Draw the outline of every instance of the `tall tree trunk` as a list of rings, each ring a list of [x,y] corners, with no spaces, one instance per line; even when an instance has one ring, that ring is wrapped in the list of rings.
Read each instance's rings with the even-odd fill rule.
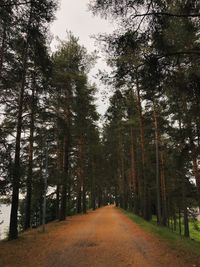
[[[78,178],[77,183],[77,206],[76,210],[77,208],[77,213],[81,213],[82,211],[82,207],[81,203],[82,197],[82,191],[81,186],[80,175],[81,174],[77,173],[77,180]],[[78,172],[80,171],[79,169]]]
[[[157,223],[160,224],[161,224],[161,193],[160,195],[161,188],[160,175],[159,152],[159,132],[158,125],[157,112],[155,102],[153,102],[153,115],[154,119],[155,135],[155,139],[156,157],[156,184],[157,202]]]
[[[16,239],[18,238],[18,215],[19,195],[20,173],[20,159],[21,141],[22,119],[23,110],[24,102],[24,95],[26,79],[27,68],[28,54],[29,38],[31,21],[32,19],[32,4],[31,6],[29,20],[27,27],[27,34],[26,41],[23,54],[23,59],[22,66],[23,64],[22,76],[21,85],[19,95],[18,111],[17,120],[17,126],[15,144],[15,153],[13,171],[13,179],[12,186],[13,190],[12,193],[11,212],[10,219],[9,236],[9,240]]]
[[[61,198],[60,216],[59,221],[65,220],[67,212],[67,185],[69,178],[68,180],[69,172],[69,132],[64,136],[64,147],[63,164],[63,177],[62,181]],[[69,131],[69,128],[68,130]]]
[[[71,213],[71,205],[72,207],[71,202],[71,189],[72,183],[70,169],[69,170],[68,178],[67,189],[67,215],[70,215]]]
[[[186,180],[185,176],[183,179],[182,177],[182,195],[183,211],[184,227],[184,235],[185,237],[189,237],[190,236],[189,229],[188,211],[187,208],[186,193],[186,183],[185,178]]]
[[[137,214],[139,214],[139,193],[138,186],[139,188],[137,172],[136,167],[135,151],[134,140],[134,135],[133,131],[134,131],[132,124],[130,127],[130,140],[131,138],[130,146],[131,164],[131,183],[133,188],[132,192],[133,190],[134,200],[133,198],[134,204],[134,212]]]
[[[82,189],[83,187],[82,196],[82,201],[83,213],[86,213],[87,212],[87,208],[86,195],[86,183],[84,175],[83,178],[83,185]]]
[[[85,137],[81,136],[80,143],[80,159],[81,175],[82,192],[82,205],[83,213],[86,213],[87,209],[86,196],[86,182],[85,178],[84,161],[85,160],[84,153],[85,145],[84,138]]]
[[[26,75],[26,63],[24,66],[22,82],[20,90],[19,101],[19,106],[17,120],[17,129],[16,133],[15,150],[15,155],[13,171],[13,182],[12,186],[13,188],[12,197],[11,212],[10,221],[9,238],[10,240],[15,239],[18,237],[18,228],[17,230],[18,223],[17,219],[18,215],[19,192],[20,174],[20,159],[21,139],[22,119],[23,108],[24,96],[25,83]],[[27,57],[27,51],[26,53],[26,59]]]
[[[78,164],[77,169],[78,167],[77,176],[77,180],[78,178],[77,185],[77,213],[84,212],[82,213],[86,213],[86,186],[85,182],[84,163],[84,140],[83,136],[80,136],[78,142]]]
[[[145,148],[145,144],[144,125],[144,120],[142,112],[142,108],[140,91],[138,78],[138,74],[136,71],[136,82],[137,100],[137,104],[139,116],[140,128],[140,143],[141,149],[142,167],[143,186],[143,209],[143,216],[145,220],[150,220],[149,204],[148,193],[148,184],[146,175],[145,170],[146,172],[146,165]]]
[[[124,150],[122,136],[122,128],[120,125],[120,128],[118,130],[118,166],[118,171],[117,169],[118,176],[119,192],[119,198],[120,208],[121,206],[124,210],[125,209],[127,205],[126,200],[126,190],[127,192],[126,186],[127,188],[126,181],[125,173],[124,160]]]
[[[57,122],[57,131],[58,129],[57,136],[58,134],[57,139],[57,179],[56,196],[56,217],[59,221],[60,217],[60,197],[62,182],[63,176],[62,178],[63,172],[63,140],[60,140],[59,125],[58,120]]]
[[[61,185],[57,184],[56,189],[56,219],[59,219],[59,214],[60,200],[60,186]]]
[[[160,155],[161,171],[161,189],[162,195],[161,193],[162,199],[162,223],[165,227],[167,224],[167,204],[166,187],[165,175],[164,166],[165,165],[164,160],[163,151],[160,151]]]
[[[27,186],[26,204],[25,215],[25,223],[24,228],[25,230],[31,227],[31,206],[32,192],[32,188],[33,170],[33,151],[34,137],[34,133],[35,107],[35,72],[34,74],[33,81],[31,105],[31,111],[30,128],[29,147],[29,160],[28,167]]]
[[[99,209],[102,205],[102,190],[99,186],[98,191],[98,207]]]
[[[122,139],[121,141],[121,150],[120,157],[121,169],[122,189],[121,195],[122,199],[122,207],[125,209],[127,209],[127,200],[126,196],[127,186],[125,173],[124,160],[124,155],[123,148]]]
[[[117,185],[115,185],[115,203],[116,207],[119,207],[119,186]]]
[[[83,191],[82,185],[83,187],[82,182],[82,172],[81,163],[82,165],[81,158],[81,149],[82,151],[81,145],[82,147],[81,141],[81,137],[78,141],[78,157],[77,174],[77,213],[81,213],[82,211],[82,189]]]
[[[95,169],[95,163],[93,158],[92,165],[92,193],[91,191],[92,199],[92,209],[95,210],[96,208],[96,184]]]
[[[182,233],[182,229],[181,216],[181,209],[179,204],[179,219],[178,217],[179,225],[179,234],[181,237]]]
[[[186,179],[187,179],[185,174],[182,174],[182,172],[180,172],[181,185],[182,197],[183,216],[184,224],[184,235],[185,237],[189,237],[190,236],[189,229],[189,224],[188,215],[187,204],[186,187]],[[184,153],[183,152],[185,144],[184,143],[184,137],[182,131],[182,127],[181,116],[179,116],[179,124],[180,138],[182,147],[182,151],[181,152],[183,155],[184,157]],[[183,163],[181,162],[181,158],[180,156],[179,161],[180,169],[182,169],[182,165]],[[182,99],[185,100],[185,98]],[[185,104],[185,101],[184,102]]]
[[[0,80],[2,77],[3,64],[4,60],[5,47],[6,41],[6,34],[7,30],[6,27],[6,23],[4,23],[3,28],[2,40],[1,44],[0,53]]]

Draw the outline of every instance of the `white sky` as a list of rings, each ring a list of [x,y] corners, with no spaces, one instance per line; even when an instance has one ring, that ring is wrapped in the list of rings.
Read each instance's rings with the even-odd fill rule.
[[[113,30],[113,26],[108,21],[104,20],[97,16],[93,16],[92,12],[88,11],[87,5],[89,2],[89,0],[60,0],[60,7],[56,15],[57,19],[51,26],[51,31],[54,37],[54,39],[51,44],[52,50],[55,50],[56,44],[56,35],[61,39],[65,39],[67,35],[65,31],[71,31],[74,35],[80,39],[80,44],[85,46],[89,52],[99,49],[95,45],[95,40],[91,38],[91,35],[95,35],[99,33],[111,33]],[[99,85],[99,81],[94,78],[95,75],[98,71],[98,69],[107,69],[105,63],[101,58],[97,63],[95,67],[90,74],[90,79],[94,82],[100,87],[101,91],[104,89],[102,85]],[[101,92],[99,92],[97,96],[98,98],[97,104],[98,112],[103,115],[107,107],[107,101],[102,102]]]

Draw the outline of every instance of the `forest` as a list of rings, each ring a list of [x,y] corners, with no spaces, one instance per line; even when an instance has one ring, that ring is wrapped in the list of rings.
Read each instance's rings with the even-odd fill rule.
[[[197,220],[200,203],[200,15],[200,2],[196,0],[91,0],[88,6],[90,13],[112,21],[118,27],[110,34],[99,34],[96,38],[111,72],[100,70],[99,75],[101,82],[106,85],[106,95],[109,95],[109,105],[102,121],[96,107],[98,86],[90,82],[89,72],[94,67],[98,57],[97,52],[89,53],[72,32],[68,32],[66,40],[60,40],[56,51],[52,52],[50,48],[51,36],[49,28],[55,17],[59,4],[56,0],[1,0],[0,5],[0,115],[0,198],[5,202],[11,204],[10,226],[8,236],[9,240],[17,239],[19,234],[31,228],[36,228],[47,222],[58,220],[63,221],[69,216],[76,214],[87,213],[88,210],[111,204],[133,213],[148,221],[155,220],[158,225],[169,228],[188,238],[193,227],[200,234],[200,225]]]

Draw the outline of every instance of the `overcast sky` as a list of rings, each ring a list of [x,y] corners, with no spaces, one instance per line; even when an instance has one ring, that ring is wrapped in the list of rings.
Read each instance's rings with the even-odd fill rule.
[[[99,47],[95,47],[95,41],[90,36],[100,33],[109,33],[113,31],[113,26],[107,21],[100,18],[96,16],[94,17],[88,10],[87,3],[88,5],[89,0],[60,0],[60,7],[56,15],[56,21],[52,24],[51,29],[52,34],[54,35],[54,39],[51,46],[53,51],[54,49],[55,51],[56,41],[55,37],[57,36],[61,39],[65,39],[67,35],[65,31],[72,31],[73,34],[80,39],[80,43],[86,47],[89,52],[93,51]],[[105,111],[108,104],[102,102],[101,94],[99,92],[97,104],[98,106],[98,110],[102,115]],[[105,63],[100,59],[96,65],[94,70],[91,73],[90,77],[93,77],[98,71],[98,69],[105,69]],[[92,80],[99,84],[98,81],[93,78]],[[101,90],[103,90],[103,86],[101,86]]]

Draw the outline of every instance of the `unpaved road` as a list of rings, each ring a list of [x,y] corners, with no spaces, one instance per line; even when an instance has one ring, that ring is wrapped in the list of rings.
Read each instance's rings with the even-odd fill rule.
[[[68,218],[66,222],[60,223],[49,224],[47,233],[39,235],[37,230],[31,231],[23,235],[19,240],[10,242],[3,242],[0,246],[0,266],[4,267],[8,266],[31,267],[43,266],[48,267],[80,267],[85,266],[90,267],[124,267],[128,266],[139,267],[190,267],[197,266],[189,259],[183,259],[183,255],[179,255],[171,250],[165,243],[149,233],[146,232],[134,223],[119,210],[112,206],[108,206],[87,214]]]

